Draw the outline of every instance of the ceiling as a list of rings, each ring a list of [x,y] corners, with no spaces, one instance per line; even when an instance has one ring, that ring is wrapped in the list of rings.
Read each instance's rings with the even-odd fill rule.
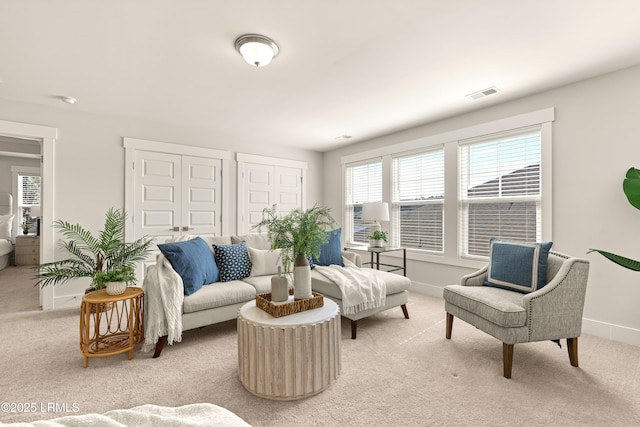
[[[326,0],[322,1],[278,0],[109,0],[0,0],[0,98],[76,111],[164,122],[205,130],[216,138],[288,146],[323,151],[481,108],[640,63],[640,0]],[[268,67],[251,68],[233,48],[236,37],[248,33],[264,34],[277,42],[281,51]],[[475,101],[465,95],[494,86],[501,92]],[[62,95],[79,99],[73,107],[60,101]],[[352,135],[352,139],[335,139],[342,135]]]

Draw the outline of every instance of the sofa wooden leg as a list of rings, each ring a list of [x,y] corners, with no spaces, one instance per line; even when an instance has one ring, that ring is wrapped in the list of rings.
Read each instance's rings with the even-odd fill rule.
[[[454,317],[453,315],[447,312],[446,315],[446,339],[451,339],[452,328]]]
[[[407,310],[406,304],[402,304],[401,307],[405,318],[408,319],[409,319],[408,308]]]
[[[166,335],[159,338],[157,343],[153,357],[154,358],[158,358],[163,349],[163,348],[167,341],[168,337]]]
[[[570,361],[571,365],[575,367],[578,367],[578,338],[576,337],[574,338],[568,338],[567,340],[567,344]]]
[[[357,329],[357,321],[355,320],[351,320],[351,337],[352,339],[356,339]]]
[[[510,344],[503,343],[503,371],[504,377],[510,379],[511,375],[513,359],[513,355],[514,345]]]

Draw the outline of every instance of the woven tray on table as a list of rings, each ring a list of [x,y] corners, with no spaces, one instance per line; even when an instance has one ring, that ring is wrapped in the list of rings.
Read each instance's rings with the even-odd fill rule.
[[[322,307],[324,304],[323,295],[312,291],[313,297],[308,299],[296,300],[284,303],[273,303],[271,300],[271,293],[256,294],[256,306],[277,318],[280,317],[293,314],[304,311]],[[289,294],[293,295],[293,289],[289,289]]]

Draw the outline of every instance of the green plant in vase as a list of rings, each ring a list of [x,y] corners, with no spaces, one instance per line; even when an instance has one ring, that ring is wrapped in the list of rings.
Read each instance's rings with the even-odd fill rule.
[[[386,231],[375,230],[369,237],[371,247],[382,247],[382,242],[387,242],[388,234]]]
[[[272,249],[281,249],[282,264],[285,274],[289,274],[293,265],[296,299],[311,298],[310,277],[304,277],[304,270],[308,274],[309,266],[307,257],[320,257],[320,246],[328,241],[326,230],[335,225],[335,221],[331,216],[329,208],[315,205],[311,209],[303,210],[298,208],[291,211],[286,215],[281,217],[277,215],[276,204],[263,210],[263,220],[253,227],[259,230],[267,228],[267,235],[271,243]]]

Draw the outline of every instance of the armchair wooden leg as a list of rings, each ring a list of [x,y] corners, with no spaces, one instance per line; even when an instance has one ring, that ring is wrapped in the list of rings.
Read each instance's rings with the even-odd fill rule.
[[[567,340],[567,344],[570,361],[571,365],[575,367],[578,367],[578,338],[576,337],[574,338],[568,338]]]
[[[453,315],[447,312],[446,315],[446,339],[451,339],[452,328],[454,317]]]
[[[406,304],[402,304],[401,307],[405,318],[408,319],[409,319],[408,308],[407,310]]]
[[[352,339],[356,339],[357,329],[357,321],[355,320],[351,320],[351,337]]]
[[[159,338],[157,343],[153,357],[154,358],[158,358],[163,349],[163,348],[166,343],[168,339],[168,335],[167,337],[166,335]]]
[[[511,377],[512,366],[513,358],[513,354],[514,344],[509,344],[503,343],[503,371],[504,377],[510,379]]]

